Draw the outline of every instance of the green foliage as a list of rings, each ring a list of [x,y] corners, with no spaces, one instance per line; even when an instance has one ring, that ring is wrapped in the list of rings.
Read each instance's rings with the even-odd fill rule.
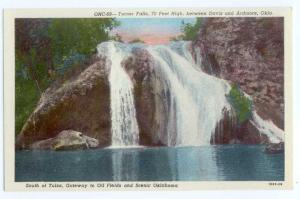
[[[16,96],[16,119],[15,123],[16,129],[16,133],[19,133],[26,120],[36,105],[41,94],[57,76],[65,72],[74,65],[79,65],[96,52],[96,45],[109,39],[109,31],[119,23],[114,19],[108,18],[106,19],[16,19],[15,24],[15,28],[16,32],[15,36],[16,68],[15,66],[16,76],[15,88]]]
[[[246,97],[243,93],[238,87],[237,85],[233,85],[227,97],[228,98],[236,113],[239,125],[240,124],[242,124],[252,116],[252,103],[250,99]]]
[[[108,32],[118,23],[113,19],[110,18],[106,19],[53,19],[51,25],[49,29],[49,36],[51,39],[51,47],[54,54],[55,60],[58,64],[64,59],[71,54],[78,53],[84,55],[90,55],[96,51],[96,45],[105,40],[109,39]]]
[[[202,22],[202,18],[197,18],[195,24],[188,23],[184,23],[184,21],[182,21],[181,30],[183,34],[179,36],[171,38],[172,41],[176,41],[183,40],[192,41],[197,39],[198,33],[201,27]]]
[[[32,80],[18,77],[16,78],[15,95],[16,102],[15,113],[15,132],[18,133],[21,131],[23,124],[24,124],[36,105],[39,98],[39,94],[37,91],[35,84]]]
[[[185,40],[194,40],[196,39],[201,26],[202,20],[201,18],[197,18],[196,21],[197,22],[193,25],[189,23],[185,24],[183,23],[182,27],[181,27],[184,34],[183,35],[182,39]]]

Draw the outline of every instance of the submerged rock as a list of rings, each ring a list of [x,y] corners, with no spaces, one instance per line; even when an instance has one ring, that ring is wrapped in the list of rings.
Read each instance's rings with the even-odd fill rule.
[[[84,149],[95,148],[99,146],[99,144],[98,140],[87,136],[82,134],[81,132],[70,130],[65,130],[61,132],[55,137],[44,140],[38,141],[34,143],[30,146],[30,149],[37,150],[67,150]]]
[[[284,151],[284,143],[282,142],[278,143],[271,143],[266,146],[265,151],[266,153],[271,154],[283,153]]]

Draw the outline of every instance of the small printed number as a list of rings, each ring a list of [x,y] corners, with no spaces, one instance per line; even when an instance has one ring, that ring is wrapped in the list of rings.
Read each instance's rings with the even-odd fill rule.
[[[284,184],[281,182],[269,182],[268,184],[271,186],[282,186]]]

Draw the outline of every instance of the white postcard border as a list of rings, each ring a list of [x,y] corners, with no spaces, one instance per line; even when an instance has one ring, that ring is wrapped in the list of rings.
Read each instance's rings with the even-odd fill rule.
[[[274,8],[147,8],[140,8],[130,9],[126,8],[115,9],[117,8],[65,9],[8,9],[4,11],[4,150],[5,190],[8,191],[135,191],[139,190],[148,191],[171,190],[211,190],[220,189],[224,190],[231,189],[242,189],[246,190],[263,189],[292,189],[293,184],[292,173],[292,167],[293,163],[292,154],[293,143],[292,138],[292,43],[292,12],[291,8],[281,8],[278,7]],[[285,90],[285,180],[272,182],[268,181],[191,181],[187,182],[183,181],[161,182],[59,182],[15,182],[15,135],[14,130],[15,108],[15,72],[14,67],[15,63],[14,34],[14,18],[105,18],[107,17],[140,18],[156,17],[160,18],[181,17],[284,17],[284,51],[285,56],[284,65],[285,76],[284,76]],[[153,13],[158,11],[167,12],[183,12],[185,15],[177,16],[173,15],[161,16],[153,15]],[[236,13],[237,11],[256,12],[260,15],[235,15],[224,15],[225,12],[232,12]],[[131,16],[126,15],[118,16],[112,16],[108,13],[118,13],[121,12],[132,12],[136,14]],[[206,12],[206,15],[186,15],[187,12],[196,12],[194,13]],[[80,185],[86,185],[86,188],[82,187],[67,187],[67,184]],[[175,185],[175,187],[160,187],[159,184]],[[146,12],[151,15],[143,16],[137,15],[137,11],[138,13]],[[26,187],[26,184],[36,184],[40,187]],[[149,188],[145,187],[136,187],[136,185],[147,185],[151,185]],[[211,11],[217,13],[212,15],[207,14]],[[106,13],[101,16],[100,13]],[[116,184],[112,186],[108,184]]]

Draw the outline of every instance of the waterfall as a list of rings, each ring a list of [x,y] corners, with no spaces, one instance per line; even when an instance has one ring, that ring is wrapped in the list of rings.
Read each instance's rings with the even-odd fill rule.
[[[153,69],[163,88],[163,92],[164,99],[168,106],[167,118],[166,131],[162,132],[167,139],[162,142],[168,146],[190,146],[209,145],[211,141],[215,136],[216,128],[218,131],[218,135],[221,139],[223,135],[223,129],[222,120],[225,114],[231,119],[232,109],[226,97],[232,87],[224,80],[208,74],[202,71],[198,64],[201,59],[199,51],[197,54],[197,59],[195,62],[189,50],[190,42],[172,42],[167,45],[124,44],[117,42],[106,42],[99,44],[97,48],[99,56],[103,56],[107,58],[107,63],[110,67],[109,81],[110,85],[112,134],[112,147],[138,146],[139,142],[139,130],[136,115],[133,90],[133,84],[128,74],[122,66],[122,62],[133,55],[133,49],[140,48],[147,51],[153,62]],[[270,122],[262,120],[255,112],[250,122],[255,126],[264,134],[268,136],[271,142],[279,142],[283,140],[283,131]]]
[[[112,146],[115,147],[133,146],[137,146],[139,142],[139,131],[136,116],[134,101],[133,89],[133,85],[128,75],[124,69],[121,64],[122,60],[126,57],[127,53],[118,43],[112,42],[104,42],[97,46],[98,54],[106,56],[111,63],[109,78],[110,88],[110,98],[112,130]]]
[[[226,98],[226,94],[230,91],[230,86],[225,81],[209,75],[203,72],[198,68],[196,67],[191,55],[187,48],[187,42],[175,42],[177,43],[172,43],[168,46],[163,45],[155,46],[149,46],[148,49],[149,52],[155,60],[155,69],[157,73],[161,73],[167,83],[171,96],[170,104],[171,110],[175,115],[175,121],[170,121],[168,122],[176,125],[177,132],[175,145],[180,146],[188,146],[209,145],[217,124],[222,119],[224,110],[230,110],[230,106]],[[168,128],[168,134],[169,140],[172,140],[172,128]]]

